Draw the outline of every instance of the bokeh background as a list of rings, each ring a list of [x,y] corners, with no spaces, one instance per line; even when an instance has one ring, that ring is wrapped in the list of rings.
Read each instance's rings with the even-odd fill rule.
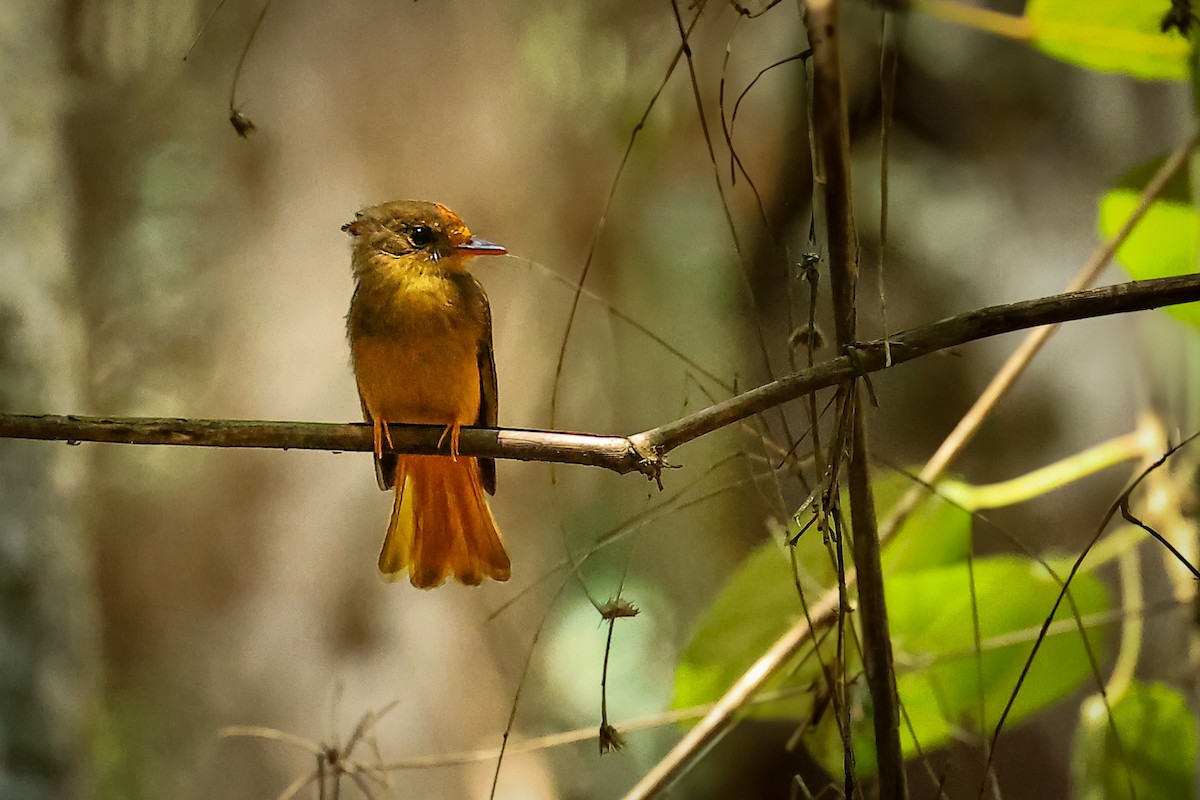
[[[709,0],[693,33],[694,66],[718,164],[710,162],[685,61],[673,72],[637,140],[610,206],[605,203],[632,133],[680,44],[670,3],[274,1],[246,56],[235,103],[258,127],[242,140],[227,122],[232,75],[262,6],[227,1],[183,60],[212,4],[180,0],[6,1],[0,13],[0,407],[5,412],[349,421],[360,416],[342,326],[352,287],[344,224],[363,206],[402,197],[440,200],[513,254],[477,265],[493,304],[503,426],[548,427],[553,373],[572,293],[551,274],[576,279],[606,211],[587,286],[730,384],[748,388],[768,378],[756,337],[761,325],[775,375],[788,371],[788,298],[807,295],[795,264],[808,251],[811,185],[804,71],[798,61],[768,72],[740,105],[736,149],[761,195],[769,231],[744,177],[731,184],[717,101],[725,77],[725,109],[762,68],[806,46],[794,2],[741,21],[732,5]],[[805,496],[797,481],[765,479],[760,442],[736,428],[678,450],[663,494],[639,476],[503,462],[493,506],[514,558],[510,583],[422,592],[378,580],[374,564],[392,499],[376,490],[368,455],[0,441],[0,793],[7,797],[273,797],[315,761],[285,742],[217,738],[222,725],[265,725],[317,742],[345,741],[362,714],[396,703],[374,730],[384,762],[497,747],[528,660],[512,741],[598,724],[605,631],[592,604],[623,593],[642,613],[617,625],[609,670],[609,714],[615,724],[669,707],[675,662],[696,617],[745,554]],[[977,306],[1059,292],[1095,244],[1095,201],[1121,172],[1181,142],[1191,126],[1186,89],[1084,72],[1049,60],[1027,47],[920,17],[897,19],[898,70],[890,164],[891,218],[885,276],[888,327],[897,330]],[[957,467],[973,481],[1001,480],[1127,430],[1149,398],[1137,357],[1146,335],[1138,323],[1116,318],[1072,324],[1053,342]],[[570,341],[556,425],[585,432],[632,433],[669,420],[727,393],[585,297]],[[1006,339],[963,348],[877,377],[870,428],[880,458],[898,464],[927,458],[1015,343]],[[598,757],[595,741],[508,757],[497,798],[617,797],[681,735],[672,725],[630,735],[624,752]],[[866,299],[879,292],[879,12],[847,3],[847,54]],[[679,797],[782,797],[804,759],[784,751],[788,726],[745,724],[690,774]],[[1014,731],[997,768],[1014,797],[1063,797],[1074,711],[1066,709]],[[1114,473],[993,517],[1035,548],[1076,548],[1122,480]],[[487,797],[494,761],[394,772],[391,797]],[[667,503],[633,534],[587,559],[574,580],[545,574],[627,520]],[[878,301],[863,301],[864,337],[883,331]],[[736,250],[713,175],[719,173],[738,235]],[[800,407],[786,411],[793,433],[806,426]]]

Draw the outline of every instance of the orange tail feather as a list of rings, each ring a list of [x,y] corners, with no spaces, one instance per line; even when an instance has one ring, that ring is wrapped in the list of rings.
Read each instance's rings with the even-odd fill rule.
[[[460,457],[456,460],[431,456],[402,456],[397,460],[393,514],[379,558],[379,570],[391,581],[408,571],[411,583],[420,589],[439,586],[451,575],[464,584],[479,585],[485,576],[503,582],[511,575],[510,561],[485,498],[477,459]]]

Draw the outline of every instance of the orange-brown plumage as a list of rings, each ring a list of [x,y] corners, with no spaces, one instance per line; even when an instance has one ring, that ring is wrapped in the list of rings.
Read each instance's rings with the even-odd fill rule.
[[[484,577],[507,581],[511,565],[483,492],[495,491],[495,466],[492,460],[457,456],[458,429],[463,425],[496,425],[496,381],[488,300],[480,284],[467,272],[467,260],[474,255],[505,252],[503,248],[476,238],[455,214],[440,204],[400,200],[363,210],[344,229],[355,237],[353,263],[356,286],[347,321],[352,361],[365,418],[374,428],[376,474],[381,488],[396,488],[393,514],[379,560],[380,571],[393,579],[407,571],[413,585],[424,588],[440,585],[450,575],[467,584],[479,584]],[[445,425],[451,457],[398,455],[390,450],[386,424],[396,422]]]

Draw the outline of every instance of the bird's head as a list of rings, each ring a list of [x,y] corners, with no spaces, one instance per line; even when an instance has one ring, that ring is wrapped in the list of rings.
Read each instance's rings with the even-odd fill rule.
[[[476,255],[503,255],[508,251],[501,245],[476,237],[454,212],[439,203],[406,200],[390,202],[366,209],[356,214],[356,219],[341,228],[355,238],[355,271],[369,268],[404,266],[450,272],[465,272],[467,259]]]

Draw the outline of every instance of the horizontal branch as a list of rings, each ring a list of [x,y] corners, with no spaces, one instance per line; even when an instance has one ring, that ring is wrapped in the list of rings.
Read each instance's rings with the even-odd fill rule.
[[[744,393],[667,424],[627,437],[538,430],[463,428],[459,449],[464,455],[604,467],[622,474],[635,471],[655,477],[663,466],[666,454],[683,444],[765,410],[851,378],[885,369],[885,343],[881,340],[852,346],[847,354]],[[372,450],[371,430],[366,424],[220,420],[135,418],[0,414],[0,438],[168,445],[355,451]],[[991,336],[1068,321],[1200,301],[1200,274],[1121,284],[983,308],[893,335],[887,340],[893,365]],[[392,424],[391,439],[398,453],[435,454],[444,429],[439,426]]]
[[[0,437],[65,441],[71,444],[88,442],[242,448],[300,449],[340,452],[370,452],[373,448],[372,430],[366,423],[330,423],[169,418],[110,418],[78,416],[0,414]],[[657,474],[626,437],[519,429],[462,428],[459,451],[465,455],[531,461],[543,461],[604,467],[622,474],[634,471]],[[390,437],[396,451],[408,454],[436,454],[444,433],[444,426],[390,424]]]
[[[1200,301],[1200,274],[1131,282],[1083,291],[1068,292],[1028,301],[986,307],[893,335],[887,339],[853,345],[849,353],[764,385],[664,425],[630,437],[643,451],[664,453],[701,436],[811,392],[837,384],[849,378],[883,370],[887,364],[887,348],[893,366],[939,351],[993,336],[1051,324]]]

